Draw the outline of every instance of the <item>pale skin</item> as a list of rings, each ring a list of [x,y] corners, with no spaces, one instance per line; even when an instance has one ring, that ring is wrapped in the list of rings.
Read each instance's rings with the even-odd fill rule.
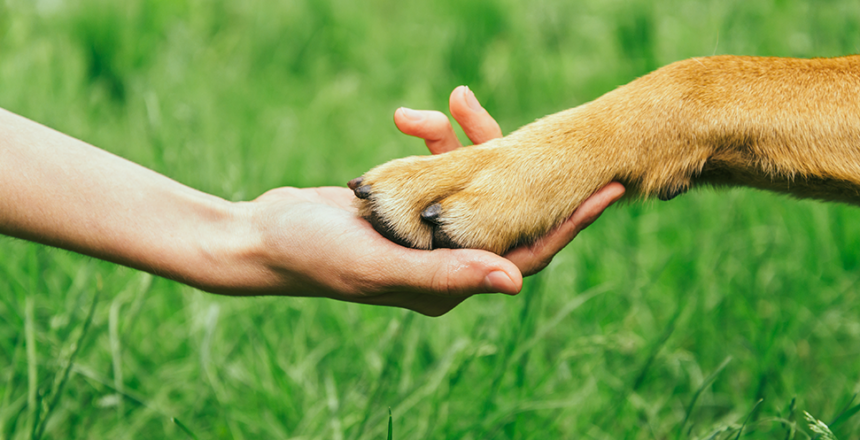
[[[517,248],[502,256],[479,250],[415,250],[396,245],[378,234],[367,222],[356,215],[353,191],[340,187],[274,189],[250,202],[230,202],[188,187],[141,166],[9,112],[0,109],[0,233],[74,251],[176,280],[209,292],[236,296],[255,295],[318,296],[359,303],[402,307],[432,316],[442,315],[472,295],[482,293],[517,294],[522,287],[522,278],[545,268],[553,256],[625,192],[619,183],[611,183],[586,200],[566,222],[534,244]],[[438,112],[397,109],[394,122],[403,133],[423,138],[433,155],[461,147],[447,118]],[[450,112],[475,144],[503,136],[498,125],[466,87],[458,87],[450,97]]]

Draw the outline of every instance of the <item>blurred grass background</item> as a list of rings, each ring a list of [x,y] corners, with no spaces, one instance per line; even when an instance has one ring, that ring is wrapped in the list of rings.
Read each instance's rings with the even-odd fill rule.
[[[444,317],[433,319],[400,310],[351,305],[316,299],[218,297],[142,273],[54,249],[0,237],[0,438],[189,438],[172,417],[200,438],[373,439],[386,435],[388,407],[394,414],[394,438],[541,439],[553,438],[632,439],[736,438],[743,424],[743,437],[785,439],[812,436],[801,415],[804,410],[832,425],[838,438],[858,438],[860,417],[840,417],[860,389],[860,228],[856,207],[793,200],[751,190],[703,191],[667,202],[611,208],[515,297],[475,297]],[[813,57],[860,52],[860,2],[844,0],[682,1],[678,0],[492,1],[296,0],[292,1],[110,0],[4,0],[0,2],[0,106],[124,156],[193,187],[233,200],[248,200],[275,186],[340,185],[386,159],[424,153],[422,142],[399,135],[390,119],[396,107],[447,109],[447,96],[456,85],[467,84],[507,132],[546,114],[586,102],[657,67],[686,57],[725,54]]]

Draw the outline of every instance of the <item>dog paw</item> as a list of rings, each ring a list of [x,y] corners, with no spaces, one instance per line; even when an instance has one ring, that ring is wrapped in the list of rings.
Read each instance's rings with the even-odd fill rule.
[[[395,160],[375,168],[348,184],[358,199],[359,215],[368,220],[382,235],[404,246],[422,249],[449,248],[480,248],[500,254],[518,245],[534,241],[565,220],[586,197],[610,181],[612,176],[607,173],[590,173],[571,177],[569,162],[553,160],[552,149],[540,144],[523,145],[524,139],[515,135],[435,156],[411,157]]]

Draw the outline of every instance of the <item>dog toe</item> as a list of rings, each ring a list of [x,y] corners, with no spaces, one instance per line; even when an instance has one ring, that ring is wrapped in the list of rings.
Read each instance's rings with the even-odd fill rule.
[[[376,210],[372,210],[369,215],[365,216],[365,218],[378,233],[389,240],[402,246],[407,247],[415,248],[416,246],[408,240],[403,237],[395,231],[390,221],[386,221]]]

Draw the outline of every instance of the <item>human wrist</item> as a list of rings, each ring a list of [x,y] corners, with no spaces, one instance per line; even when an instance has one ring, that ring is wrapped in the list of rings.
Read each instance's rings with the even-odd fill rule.
[[[207,204],[202,213],[204,219],[200,227],[195,231],[196,243],[189,258],[182,266],[181,276],[177,280],[208,292],[229,295],[261,294],[269,283],[269,272],[262,263],[263,248],[261,236],[255,218],[253,204],[245,202],[230,202],[222,200],[222,203]]]

